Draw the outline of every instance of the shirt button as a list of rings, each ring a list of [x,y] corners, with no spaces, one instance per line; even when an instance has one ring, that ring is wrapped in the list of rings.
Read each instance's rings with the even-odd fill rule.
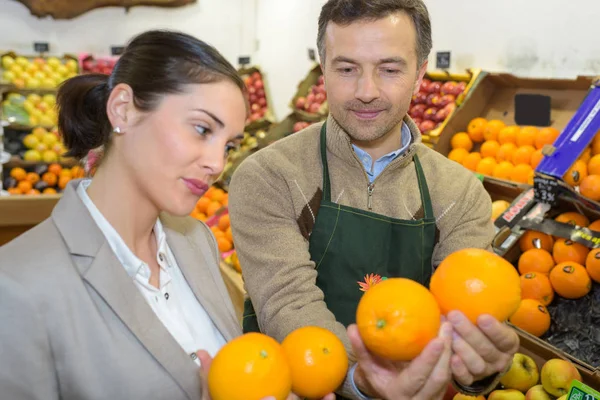
[[[169,293],[168,292],[164,294],[165,299],[168,300],[169,298]]]
[[[164,257],[162,253],[160,255],[159,253],[159,258],[161,262],[164,262]]]
[[[191,359],[195,361],[197,359],[197,355],[195,353],[191,353],[190,355]]]

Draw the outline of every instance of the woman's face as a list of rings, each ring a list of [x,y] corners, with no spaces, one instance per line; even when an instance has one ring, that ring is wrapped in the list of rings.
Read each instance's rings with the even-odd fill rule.
[[[232,82],[225,80],[220,82],[189,85],[184,93],[166,95],[154,111],[147,113],[140,113],[135,122],[127,127],[127,131],[121,136],[123,146],[116,146],[112,150],[123,151],[123,159],[134,184],[139,186],[140,192],[160,210],[179,216],[188,215],[193,209],[198,200],[210,186],[222,173],[229,151],[237,147],[243,137],[246,117],[246,104],[241,90]]]

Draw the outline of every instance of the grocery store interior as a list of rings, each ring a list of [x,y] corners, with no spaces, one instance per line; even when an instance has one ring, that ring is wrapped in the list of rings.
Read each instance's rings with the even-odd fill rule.
[[[519,395],[486,394],[488,399],[560,399],[600,390],[600,44],[597,25],[600,5],[596,0],[581,0],[572,3],[556,0],[455,1],[423,0],[430,14],[433,43],[424,80],[411,99],[408,115],[422,135],[422,143],[457,164],[476,177],[491,198],[491,218],[496,233],[489,249],[513,265],[521,284],[521,307],[507,322],[520,336],[519,356],[532,361],[535,374],[503,380],[495,390],[517,390]],[[200,198],[190,216],[209,226],[219,249],[219,269],[239,322],[245,310],[244,266],[237,254],[228,208],[229,185],[236,168],[248,157],[311,126],[327,120],[329,113],[326,89],[317,49],[317,22],[325,0],[268,0],[82,1],[0,0],[0,247],[8,243],[49,218],[71,180],[91,177],[95,170],[90,163],[91,154],[81,161],[68,157],[58,127],[57,96],[59,85],[75,76],[91,73],[110,74],[130,38],[145,31],[158,28],[186,32],[214,46],[237,70],[248,88],[250,109],[241,145],[227,158],[221,178]],[[561,373],[545,367],[558,358],[575,367],[562,393],[548,383]],[[453,393],[445,398],[465,399],[460,395]]]

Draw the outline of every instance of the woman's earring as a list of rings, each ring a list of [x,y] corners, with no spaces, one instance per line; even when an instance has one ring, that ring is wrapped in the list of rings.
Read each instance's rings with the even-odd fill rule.
[[[115,127],[113,130],[113,132],[117,134],[121,134],[121,130],[120,127]]]

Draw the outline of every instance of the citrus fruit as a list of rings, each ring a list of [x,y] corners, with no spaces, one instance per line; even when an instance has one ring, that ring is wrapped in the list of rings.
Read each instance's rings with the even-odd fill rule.
[[[224,253],[229,251],[233,248],[233,244],[226,237],[223,231],[221,231],[221,232],[223,236],[218,238],[217,239],[217,244],[220,252]]]
[[[545,306],[549,305],[552,301],[554,297],[554,291],[547,275],[531,272],[521,276],[521,285],[522,299],[534,299],[540,302]]]
[[[589,161],[590,161],[592,156],[590,147],[587,147],[582,153],[578,159],[588,164],[588,170],[589,168]],[[588,172],[589,174],[589,169]]]
[[[196,205],[196,209],[200,212],[202,213],[206,213],[207,210],[209,205],[210,205],[211,201],[209,198],[205,197],[201,197],[198,201]]]
[[[468,151],[462,148],[458,148],[450,151],[449,155],[448,153],[448,158],[451,160],[460,163],[461,165],[464,159],[469,153]]]
[[[499,120],[490,120],[486,125],[483,131],[484,140],[497,140],[499,132],[505,127],[505,123]]]
[[[522,252],[535,248],[543,249],[548,252],[552,252],[554,241],[552,236],[538,231],[528,230],[521,237],[519,241],[520,248]]]
[[[544,156],[541,149],[537,149],[539,150],[535,150],[531,157],[530,163],[533,169],[537,168],[537,167],[542,160],[543,160]]]
[[[473,147],[473,143],[471,139],[468,134],[464,132],[459,132],[461,133],[456,133],[451,139],[451,145],[452,149],[455,149],[462,148],[468,151],[471,151]]]
[[[476,168],[476,172],[481,174],[491,176],[497,164],[495,158],[491,157],[488,157],[484,158],[478,163]]]
[[[581,195],[582,195],[594,201],[600,201],[600,175],[587,175],[581,182],[579,187]]]
[[[542,336],[550,328],[551,320],[549,312],[544,305],[537,300],[531,299],[522,300],[518,309],[509,319],[510,323],[531,334],[538,337]]]
[[[464,167],[474,172],[476,171],[477,166],[481,160],[482,158],[479,152],[473,152],[466,156],[463,161],[462,164]]]
[[[553,257],[549,252],[543,249],[533,248],[525,251],[520,257],[518,263],[518,269],[520,274],[526,274],[535,272],[548,275],[555,264]]]
[[[216,201],[211,201],[206,210],[206,215],[208,216],[212,216],[222,207],[220,203]]]
[[[478,317],[483,314],[489,314],[501,321],[507,320],[516,310],[521,300],[520,277],[516,270],[510,263],[494,253],[480,249],[464,249],[455,252],[446,257],[435,271],[431,279],[430,289],[437,300],[443,314],[456,310],[461,311],[471,322],[476,323]]]
[[[498,162],[507,161],[511,162],[512,164],[513,155],[517,148],[516,144],[510,142],[508,143],[501,144],[496,154],[496,158]]]
[[[514,182],[527,184],[534,173],[533,168],[528,164],[519,164],[514,167],[511,173],[510,180]]]
[[[600,130],[595,136],[593,140],[591,145],[592,151],[592,155],[600,154]]]
[[[584,264],[586,259],[589,252],[589,249],[583,245],[564,238],[558,238],[555,242],[553,248],[553,257],[557,265],[558,264],[568,262],[574,262],[580,264]]]
[[[536,138],[539,130],[535,127],[530,126],[526,126],[521,128],[517,136],[516,141],[517,146],[534,146]]]
[[[33,185],[27,180],[22,180],[18,182],[17,187],[23,194],[26,194],[33,189]]]
[[[509,126],[504,128],[499,132],[498,136],[498,140],[500,144],[513,143],[516,147],[517,137],[521,129],[517,126]]]
[[[600,155],[595,155],[589,160],[588,165],[588,174],[593,175],[600,175]]]
[[[40,180],[40,176],[37,173],[33,172],[28,172],[25,179],[32,183],[34,185]]]
[[[547,127],[539,130],[539,131],[535,139],[535,147],[538,149],[542,149],[546,145],[552,145],[560,133],[557,129],[551,127]]]
[[[211,400],[258,400],[271,395],[278,400],[285,400],[291,391],[291,371],[284,352],[280,344],[272,338],[263,334],[253,332],[243,335],[232,340],[222,347],[213,360],[208,373],[208,383]]]
[[[587,257],[585,266],[589,276],[596,282],[600,283],[600,249],[594,249],[590,251]]]
[[[487,157],[491,157],[495,158],[498,150],[499,150],[500,146],[500,145],[497,141],[493,140],[488,140],[481,145],[480,149],[480,153],[484,158]]]
[[[27,173],[24,169],[19,167],[16,167],[11,170],[10,175],[13,178],[18,181],[24,180],[26,177]]]
[[[549,276],[550,281],[556,293],[561,296],[568,299],[575,299],[580,298],[588,294],[592,286],[591,280],[584,266],[578,263],[572,262],[566,262],[555,265]]]
[[[528,145],[522,146],[517,148],[517,149],[513,154],[512,162],[516,165],[523,164],[531,165],[531,160],[532,156],[535,151],[535,147]]]
[[[596,220],[588,226],[588,230],[589,228],[590,230],[600,232],[600,220]]]
[[[441,322],[440,310],[435,298],[425,287],[414,281],[403,278],[391,278],[382,281],[368,289],[359,302],[356,317],[357,326],[361,337],[369,350],[380,357],[394,361],[409,361],[418,356],[428,343],[437,336]]]
[[[568,184],[574,187],[579,185],[582,180],[588,175],[587,168],[587,164],[581,160],[576,160],[573,164],[563,177],[564,181]]]
[[[556,217],[555,221],[568,224],[575,225],[582,227],[587,227],[590,222],[588,218],[584,215],[576,212],[565,212]]]
[[[467,129],[467,133],[468,133],[472,141],[477,143],[484,141],[484,136],[483,136],[485,128],[487,124],[487,120],[483,118],[475,118],[469,122]]]
[[[314,398],[321,398],[334,391],[343,383],[348,367],[348,357],[343,344],[338,337],[327,329],[313,326],[308,326],[294,330],[282,341],[282,347],[288,361],[291,372],[293,393],[301,397]]]
[[[514,167],[512,163],[508,161],[500,161],[495,167],[492,173],[492,176],[499,179],[510,180],[510,177],[512,173]]]
[[[230,223],[230,218],[229,214],[225,214],[220,217],[218,222],[218,226],[222,231],[226,231],[228,227],[229,229]]]

